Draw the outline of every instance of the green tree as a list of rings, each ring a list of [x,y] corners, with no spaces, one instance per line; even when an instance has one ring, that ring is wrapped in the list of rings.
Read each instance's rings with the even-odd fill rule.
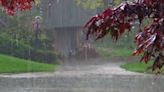
[[[123,1],[121,0],[73,0],[77,3],[76,4],[86,9],[91,9],[104,8],[110,6],[114,6],[119,4]]]

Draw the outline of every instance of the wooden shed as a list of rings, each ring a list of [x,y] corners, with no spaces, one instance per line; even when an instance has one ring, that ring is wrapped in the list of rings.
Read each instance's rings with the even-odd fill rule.
[[[43,6],[42,4],[43,10],[43,19],[44,17],[43,23],[43,27],[44,29],[53,31],[54,37],[54,49],[58,52],[67,57],[69,57],[69,54],[75,54],[78,50],[80,47],[82,36],[83,25],[86,23],[89,18],[97,13],[97,9],[93,10],[89,10],[85,9],[80,6],[77,5],[74,0],[43,0]],[[51,2],[52,1],[54,2]]]

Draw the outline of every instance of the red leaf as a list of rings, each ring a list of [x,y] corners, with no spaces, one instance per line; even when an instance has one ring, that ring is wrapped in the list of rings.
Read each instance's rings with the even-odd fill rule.
[[[111,16],[113,12],[113,10],[109,8],[107,9],[102,13],[102,17],[105,19]]]
[[[0,4],[4,9],[6,13],[7,11],[7,14],[12,15],[14,15],[15,12],[21,10],[22,10],[22,11],[31,9],[32,5],[32,2],[34,2],[34,0],[0,0]]]

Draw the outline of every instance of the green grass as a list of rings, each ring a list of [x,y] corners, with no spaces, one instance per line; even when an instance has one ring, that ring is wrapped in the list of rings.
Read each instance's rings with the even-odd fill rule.
[[[156,71],[152,71],[152,69],[148,69],[148,67],[152,66],[153,62],[151,61],[146,64],[147,63],[141,62],[136,62],[138,61],[130,63],[128,63],[120,66],[123,68],[129,71],[136,72],[144,73],[148,73],[153,74],[151,73],[155,74],[159,74],[157,73],[164,74],[164,67],[160,70],[157,69]]]
[[[132,49],[124,48],[109,48],[97,47],[97,49],[96,47],[97,51],[101,56],[106,57],[116,57],[119,56],[117,57],[126,56],[131,56],[133,52],[133,50]]]
[[[146,72],[147,72],[147,68],[151,66],[153,62],[148,62],[147,64],[143,62],[141,62],[135,61],[137,62],[128,63],[121,66],[123,68],[130,71],[143,73]]]
[[[120,48],[118,49],[114,49],[112,53],[112,56],[131,56],[133,52],[133,50],[131,49],[124,48]]]
[[[96,47],[97,52],[102,56],[105,57],[109,57],[110,56],[112,51],[109,49],[108,48]]]
[[[48,64],[40,63],[28,60],[20,59],[15,57],[9,56],[4,55],[0,54],[0,73],[19,73],[34,72],[49,72],[54,71],[57,66],[57,65]]]

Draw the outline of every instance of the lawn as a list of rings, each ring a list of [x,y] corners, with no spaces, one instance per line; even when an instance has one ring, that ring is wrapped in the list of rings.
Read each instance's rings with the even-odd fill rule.
[[[21,59],[14,57],[0,54],[0,73],[19,73],[34,72],[49,72],[54,71],[57,66],[58,65],[52,64],[47,64],[35,62],[34,61]]]
[[[124,48],[110,48],[100,47],[96,47],[97,52],[103,57],[109,58],[112,57],[120,57],[122,56],[125,57],[123,56],[127,57],[132,55],[133,51],[132,49]]]
[[[114,49],[112,53],[112,56],[131,56],[133,52],[133,50],[132,49],[122,48],[117,48],[119,49]]]
[[[153,71],[150,69],[147,68],[151,66],[152,66],[153,62],[151,61],[146,64],[147,63],[141,62],[135,61],[137,62],[127,63],[123,65],[121,65],[121,67],[129,71],[137,72],[144,73],[157,73],[161,72],[163,75],[164,71],[163,73],[164,67],[160,70]]]
[[[147,63],[147,64],[143,62],[141,62],[135,61],[137,62],[128,63],[121,66],[123,68],[127,70],[137,72],[142,72],[140,73],[146,72],[147,68],[151,66],[152,64],[152,62]]]

